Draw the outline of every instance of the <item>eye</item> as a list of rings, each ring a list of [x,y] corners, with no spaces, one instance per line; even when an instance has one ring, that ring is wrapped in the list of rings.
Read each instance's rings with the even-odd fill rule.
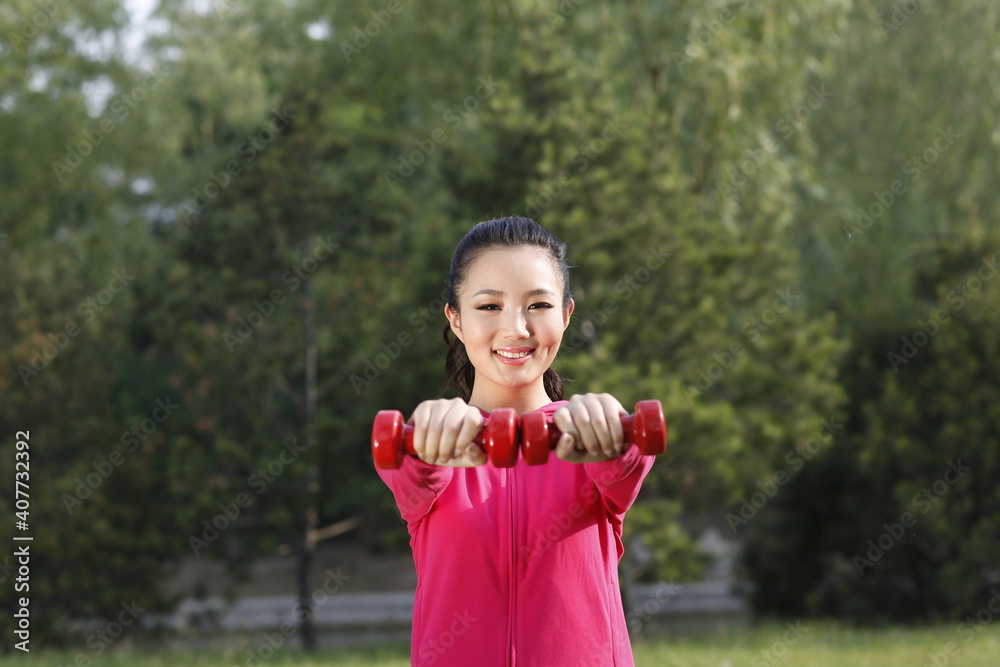
[[[541,302],[533,304],[528,308],[531,309],[537,308],[544,309],[550,309],[554,307],[546,302]]]
[[[485,311],[491,311],[500,309],[498,305],[494,304],[485,304],[476,307],[476,310]]]

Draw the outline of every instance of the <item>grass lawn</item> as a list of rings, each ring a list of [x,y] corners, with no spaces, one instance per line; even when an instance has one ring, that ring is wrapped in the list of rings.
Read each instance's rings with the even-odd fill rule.
[[[801,667],[880,667],[895,665],[915,667],[952,665],[961,666],[1000,664],[1000,623],[959,629],[957,625],[872,631],[842,628],[832,624],[765,624],[721,634],[709,634],[672,639],[641,639],[633,642],[637,667],[722,667],[783,665]],[[309,655],[292,650],[283,650],[261,662],[253,661],[250,665],[311,667],[406,667],[409,663],[407,646],[393,645],[370,648],[321,652]],[[117,652],[91,660],[90,666],[125,667],[247,667],[250,658],[245,651],[149,655]],[[33,653],[27,656],[17,651],[15,656],[5,656],[2,663],[9,667],[70,667],[78,655],[71,653]]]

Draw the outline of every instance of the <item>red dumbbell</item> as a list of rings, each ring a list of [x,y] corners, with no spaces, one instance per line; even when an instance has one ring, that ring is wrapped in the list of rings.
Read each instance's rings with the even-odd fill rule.
[[[413,426],[405,423],[401,412],[393,410],[382,410],[377,413],[373,426],[371,440],[372,454],[377,467],[383,469],[397,469],[401,466],[404,454],[416,455],[413,442]],[[474,442],[481,447],[495,467],[511,467],[516,463],[518,452],[518,421],[516,411],[509,408],[501,408],[490,413],[489,422],[480,432]]]
[[[635,444],[643,455],[660,455],[665,452],[667,440],[667,429],[661,403],[657,400],[646,400],[636,403],[635,414],[623,416],[621,420],[626,444]],[[530,412],[522,416],[521,425],[523,449],[523,455],[527,464],[535,465],[547,462],[550,449],[554,449],[562,433],[554,425],[550,416],[540,412]]]

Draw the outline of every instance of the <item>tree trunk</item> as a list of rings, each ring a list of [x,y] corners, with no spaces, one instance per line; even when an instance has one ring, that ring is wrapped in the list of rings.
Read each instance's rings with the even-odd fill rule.
[[[306,280],[303,284],[302,307],[305,355],[304,422],[303,428],[306,442],[306,454],[309,459],[309,465],[306,490],[307,504],[298,568],[298,593],[300,604],[300,633],[304,650],[313,650],[317,647],[313,621],[312,597],[309,588],[309,575],[315,552],[318,517],[317,499],[318,495],[318,473],[316,461],[316,440],[315,427],[318,398],[317,375],[317,354],[315,310],[310,281]]]

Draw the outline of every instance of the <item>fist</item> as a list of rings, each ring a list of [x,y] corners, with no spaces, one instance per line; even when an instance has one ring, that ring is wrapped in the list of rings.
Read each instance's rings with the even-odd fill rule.
[[[557,410],[553,417],[553,423],[563,434],[560,438],[554,451],[559,459],[575,463],[596,462],[604,461],[617,457],[624,451],[625,445],[621,417],[628,414],[619,401],[609,394],[588,394],[574,395],[567,405]]]
[[[473,442],[484,425],[484,419],[480,411],[459,398],[424,401],[416,407],[408,422],[414,427],[413,439],[414,449],[423,461],[430,464],[457,467],[472,467],[485,464],[488,460],[485,452]]]

